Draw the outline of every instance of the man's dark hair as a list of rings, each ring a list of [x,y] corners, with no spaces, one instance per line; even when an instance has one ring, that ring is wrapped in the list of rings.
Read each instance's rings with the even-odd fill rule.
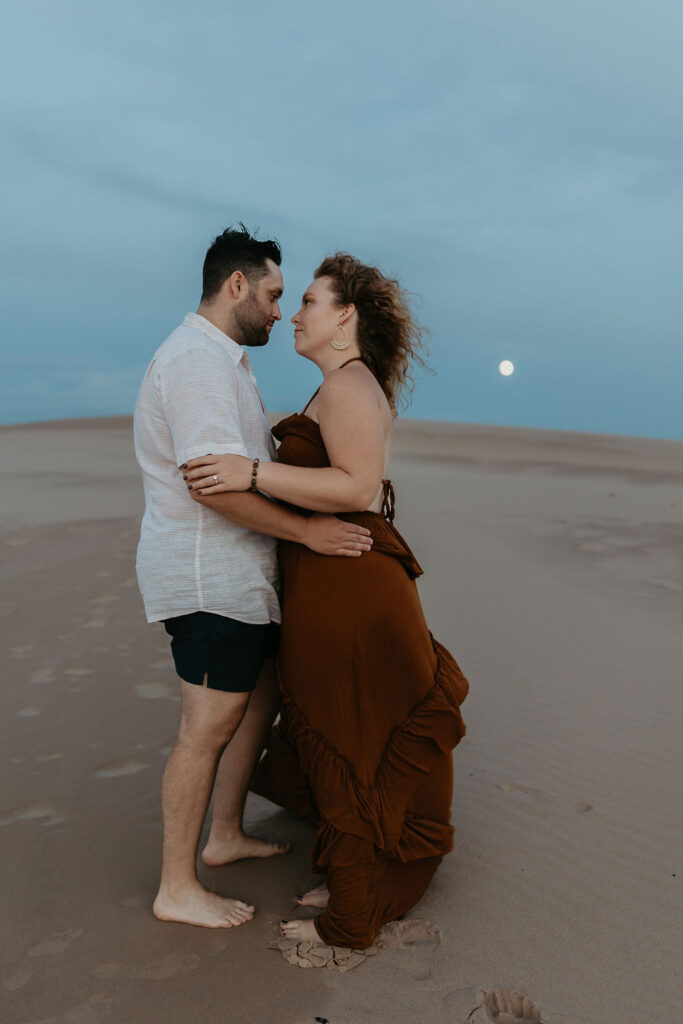
[[[238,228],[228,228],[215,238],[206,254],[203,267],[203,280],[202,301],[211,301],[218,293],[225,280],[238,270],[243,272],[250,282],[256,281],[267,273],[266,260],[270,259],[277,265],[281,265],[281,249],[276,240],[257,240],[249,231],[243,223],[239,222]]]

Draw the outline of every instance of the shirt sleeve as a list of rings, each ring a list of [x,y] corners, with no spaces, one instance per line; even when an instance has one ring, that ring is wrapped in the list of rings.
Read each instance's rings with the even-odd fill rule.
[[[160,368],[159,384],[163,409],[171,433],[176,463],[179,467],[190,459],[210,454],[235,454],[248,456],[241,429],[239,414],[237,369],[224,354],[201,346],[184,351],[171,359]]]

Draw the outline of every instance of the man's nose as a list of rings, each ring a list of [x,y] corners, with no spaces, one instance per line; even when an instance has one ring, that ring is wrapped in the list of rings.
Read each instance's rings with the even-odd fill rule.
[[[274,317],[274,319],[278,321],[281,320],[281,310],[280,312],[279,304],[276,303]]]

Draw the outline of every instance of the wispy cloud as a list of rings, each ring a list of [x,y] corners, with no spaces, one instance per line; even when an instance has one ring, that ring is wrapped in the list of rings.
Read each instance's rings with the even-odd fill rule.
[[[41,0],[10,10],[0,49],[5,79],[0,111],[8,145],[0,284],[5,312],[1,336],[12,391],[4,395],[6,415],[33,418],[50,400],[65,413],[92,412],[92,396],[117,412],[131,409],[141,366],[197,295],[202,255],[212,235],[238,217],[278,235],[284,247],[287,316],[322,253],[341,246],[380,263],[423,297],[422,316],[432,329],[432,364],[438,373],[419,385],[412,412],[418,415],[680,435],[673,384],[683,370],[678,321],[683,143],[678,127],[683,99],[683,71],[678,50],[683,14],[678,0],[610,0],[559,5],[537,0],[464,3],[430,0],[418,6],[349,0],[342,10],[296,0],[285,6],[269,0],[238,10],[212,0],[100,6],[69,0],[58,6]],[[262,389],[273,404],[294,406],[315,378],[294,356],[283,325],[258,361]],[[624,400],[634,377],[661,381],[661,399],[637,403]],[[40,388],[13,362],[17,348],[46,363]],[[503,356],[517,357],[519,372],[502,387],[494,367]]]

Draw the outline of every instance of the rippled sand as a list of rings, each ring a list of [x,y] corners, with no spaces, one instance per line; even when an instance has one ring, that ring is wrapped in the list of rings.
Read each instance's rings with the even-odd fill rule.
[[[145,625],[133,570],[142,497],[128,418],[0,428],[0,450],[5,477],[0,515],[0,629],[5,653],[1,706],[0,870],[4,879],[0,997],[2,1024],[215,1024],[263,1021],[298,1024],[326,1018],[330,1024],[411,1024],[541,1018],[549,1024],[671,1024],[680,1018],[677,943],[681,886],[680,770],[683,573],[683,444],[577,434],[403,422],[398,428],[391,474],[397,490],[397,522],[426,571],[420,588],[430,626],[457,656],[473,685],[464,709],[469,733],[455,752],[455,849],[412,917],[429,923],[426,940],[390,944],[346,971],[297,969],[277,949],[277,920],[292,913],[291,895],[310,887],[308,829],[260,799],[249,799],[248,824],[266,837],[295,843],[289,856],[201,871],[208,885],[257,904],[255,921],[230,933],[159,923],[150,913],[159,864],[158,788],[179,708],[164,627]]]

